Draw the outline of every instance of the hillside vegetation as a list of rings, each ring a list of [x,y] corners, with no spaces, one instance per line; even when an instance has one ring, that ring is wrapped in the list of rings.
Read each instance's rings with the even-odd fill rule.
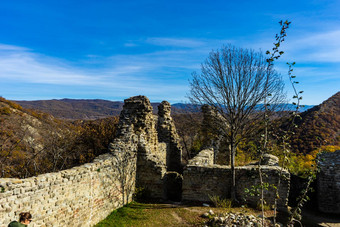
[[[76,121],[74,122],[58,119],[49,114],[29,109],[23,108],[18,104],[0,97],[0,177],[16,177],[23,178],[49,172],[57,171],[75,166],[90,161],[98,155],[106,152],[108,145],[113,139],[117,122],[117,118],[114,117],[102,119],[95,121]]]
[[[294,152],[307,154],[320,147],[324,145],[339,145],[340,127],[340,92],[337,93],[325,101],[321,104],[310,109],[306,111],[301,114],[301,119],[297,119],[296,124],[297,122],[298,127],[294,131],[295,133],[290,142],[292,146]]]

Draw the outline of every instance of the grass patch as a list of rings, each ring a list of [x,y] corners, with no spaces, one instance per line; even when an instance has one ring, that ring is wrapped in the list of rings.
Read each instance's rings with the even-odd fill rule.
[[[145,205],[143,204],[135,203],[131,203],[127,205],[112,212],[107,218],[103,220],[94,227],[103,227],[110,226],[114,227],[127,226],[136,226],[137,223],[140,223],[149,219],[150,218],[146,212],[145,211]]]
[[[203,211],[199,210],[198,212],[184,207],[177,207],[176,205],[166,204],[146,204],[133,202],[119,209],[112,212],[106,219],[94,226],[97,227],[123,227],[134,226],[132,227],[141,226],[155,227],[158,226],[202,226],[205,220],[200,216]]]
[[[255,216],[261,215],[260,211],[256,210],[256,208],[240,207],[223,208],[221,207],[202,207],[197,204],[183,204],[179,205],[171,204],[148,204],[133,202],[113,212],[106,218],[99,223],[94,227],[138,227],[143,226],[152,227],[167,226],[165,227],[203,226],[209,220],[201,217],[202,214],[206,213],[211,209],[216,215],[228,213],[242,213],[247,215],[251,214]],[[310,214],[303,217],[305,226],[318,226],[315,221],[309,221],[308,219],[318,215]],[[288,217],[286,213],[279,213],[278,214],[277,220],[282,223],[286,222]],[[273,210],[265,210],[265,217],[272,218],[274,213]]]
[[[205,207],[188,204],[184,205],[164,204],[146,204],[134,202],[112,212],[106,219],[94,226],[99,227],[117,227],[133,227],[146,226],[150,227],[167,226],[203,226],[207,219],[201,217],[202,214],[208,212],[211,208],[216,214],[221,213],[232,212],[253,213],[258,211],[248,208],[225,208]]]

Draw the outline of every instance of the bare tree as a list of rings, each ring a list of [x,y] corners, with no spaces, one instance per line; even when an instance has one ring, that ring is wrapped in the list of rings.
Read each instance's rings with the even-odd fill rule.
[[[265,107],[264,100],[268,108],[274,109],[277,105],[283,101],[285,96],[283,90],[284,84],[281,77],[268,62],[261,52],[256,52],[253,50],[238,48],[228,45],[216,51],[212,51],[201,67],[201,73],[194,72],[190,84],[191,88],[189,96],[190,101],[195,104],[206,104],[210,106],[222,116],[222,121],[220,127],[229,145],[231,157],[232,184],[230,190],[232,199],[237,201],[236,192],[235,169],[235,153],[237,147],[245,135],[249,133],[252,129],[252,123],[259,118],[262,111]]]

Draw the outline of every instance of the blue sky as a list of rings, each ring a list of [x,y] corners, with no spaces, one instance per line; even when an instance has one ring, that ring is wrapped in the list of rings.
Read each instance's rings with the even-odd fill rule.
[[[229,43],[239,47],[265,51],[272,47],[275,35],[280,29],[278,22],[287,19],[292,22],[286,41],[283,45],[284,55],[276,65],[277,69],[285,79],[288,96],[292,97],[292,90],[288,83],[287,68],[284,63],[296,61],[295,74],[299,82],[298,89],[304,91],[303,104],[318,104],[340,90],[340,1],[308,0],[290,1],[256,1],[198,0],[194,1],[132,0],[123,1],[109,0],[48,0],[3,0],[0,4],[0,95],[8,99],[25,100],[72,98],[83,99],[103,99],[119,101],[134,95],[147,95],[153,103],[165,100],[174,103],[187,101],[186,96],[189,91],[189,81],[192,71],[200,71],[200,65],[211,51]]]

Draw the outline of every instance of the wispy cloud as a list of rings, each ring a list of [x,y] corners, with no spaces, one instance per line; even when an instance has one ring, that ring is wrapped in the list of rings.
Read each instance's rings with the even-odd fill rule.
[[[9,91],[12,96],[12,90],[7,87],[13,84],[29,89],[31,97],[38,97],[32,93],[40,91],[33,91],[31,87],[44,86],[49,87],[49,91],[44,88],[45,97],[53,97],[53,92],[63,93],[62,90],[65,89],[65,94],[61,97],[68,97],[68,94],[74,97],[77,93],[80,99],[83,95],[87,95],[92,94],[92,98],[112,97],[112,99],[123,99],[120,97],[127,97],[140,94],[149,96],[153,100],[162,100],[169,96],[169,101],[176,100],[181,100],[187,90],[187,81],[185,78],[183,83],[176,81],[172,81],[173,73],[184,68],[188,68],[194,63],[189,60],[183,61],[190,53],[183,51],[156,51],[151,53],[135,55],[118,55],[107,57],[88,55],[89,59],[95,58],[98,61],[103,61],[106,67],[90,69],[71,66],[71,64],[62,60],[39,54],[24,48],[6,45],[1,45],[0,54],[0,79],[5,82],[0,85],[1,92]],[[15,99],[26,99],[28,91],[20,90],[24,97],[20,97],[20,93],[16,92]],[[58,91],[53,90],[55,86]]]
[[[24,52],[18,53],[19,52],[5,55],[3,53],[0,57],[0,78],[13,81],[33,83],[54,84],[64,85],[68,84],[79,85],[84,85],[91,84],[98,81],[91,77],[75,70],[46,63],[43,63],[39,61],[40,56]]]
[[[88,54],[87,59],[80,62],[81,67],[76,67],[72,63],[40,54],[24,47],[0,44],[0,78],[4,81],[21,84],[34,85],[34,84],[56,86],[60,89],[65,89],[65,98],[67,93],[80,98],[90,94],[94,98],[110,97],[117,100],[135,95],[147,95],[151,100],[158,101],[165,99],[174,102],[182,101],[188,90],[188,81],[192,71],[199,70],[200,66],[211,50],[220,48],[223,44],[232,43],[237,46],[259,48],[269,46],[271,42],[265,42],[265,40],[253,40],[247,44],[243,41],[204,39],[154,37],[142,40],[128,42],[134,45],[125,45],[132,48],[142,46],[146,47],[153,46],[147,53],[117,54],[108,57]],[[298,62],[296,70],[297,76],[301,76],[301,82],[308,83],[336,80],[337,74],[325,67],[323,71],[321,64],[333,64],[340,61],[340,46],[336,38],[340,36],[340,30],[329,31],[329,32],[312,34],[307,37],[292,37],[288,43],[284,45],[285,51],[285,59],[292,59]],[[280,63],[278,70],[285,74],[287,69]],[[52,90],[48,97],[53,97]],[[175,47],[170,49],[161,47]],[[316,61],[319,65],[313,65]]]
[[[128,42],[123,45],[126,47],[134,47],[139,46],[135,43],[131,42]]]
[[[288,56],[296,58],[296,61],[305,62],[331,62],[335,63],[340,62],[340,44],[339,40],[340,34],[340,29],[336,30],[332,30],[324,32],[314,33],[305,33],[304,37],[300,37],[296,36],[291,38],[286,48]]]
[[[22,47],[10,45],[2,44],[0,44],[0,51],[28,51],[29,49]]]
[[[207,44],[203,41],[202,41],[195,39],[176,38],[158,37],[147,38],[146,42],[154,45],[163,46],[183,47],[190,48],[195,48],[203,46]]]

